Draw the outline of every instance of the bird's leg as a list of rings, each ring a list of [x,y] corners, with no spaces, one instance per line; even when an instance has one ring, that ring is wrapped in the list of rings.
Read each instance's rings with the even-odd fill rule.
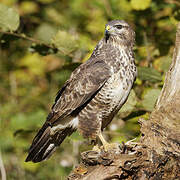
[[[103,145],[104,148],[110,144],[104,139],[104,138],[101,132],[100,132],[99,136],[98,136]]]
[[[99,153],[100,152],[102,151],[100,150],[99,145],[97,139],[96,140],[92,140],[91,143],[92,144],[94,144],[92,151],[95,151]]]
[[[119,144],[117,143],[111,143],[111,144],[106,141],[102,135],[101,131],[98,136],[101,141],[105,151],[116,150],[114,149],[118,150],[117,149],[119,150]]]

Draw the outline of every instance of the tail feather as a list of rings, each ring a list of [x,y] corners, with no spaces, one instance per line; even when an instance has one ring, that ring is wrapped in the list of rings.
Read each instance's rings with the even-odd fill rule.
[[[53,136],[50,134],[51,130],[51,126],[49,124],[45,123],[41,129],[39,131],[35,137],[29,150],[29,153],[25,161],[27,162],[29,161],[36,162],[34,163],[39,162],[48,159],[56,149],[63,141],[66,137],[67,136],[71,135],[74,131],[75,130],[70,127],[67,127],[61,131],[60,132],[56,132]]]

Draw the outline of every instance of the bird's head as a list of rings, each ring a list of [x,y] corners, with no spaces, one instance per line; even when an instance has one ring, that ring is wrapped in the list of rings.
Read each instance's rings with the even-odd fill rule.
[[[131,27],[130,28],[129,24],[122,20],[115,20],[108,22],[105,27],[105,39],[106,43],[111,42],[115,43],[113,44],[128,46],[133,46],[135,39],[135,33]]]

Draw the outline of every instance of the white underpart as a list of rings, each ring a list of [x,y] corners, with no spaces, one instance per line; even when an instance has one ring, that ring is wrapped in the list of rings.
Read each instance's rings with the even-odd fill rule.
[[[114,95],[114,96],[113,100],[115,104],[120,104],[124,103],[124,102],[127,97],[127,90],[124,90],[123,87],[123,83],[122,82],[118,84],[117,84],[116,88],[115,88],[111,90],[113,95]]]
[[[77,129],[78,125],[79,122],[78,117],[76,117],[72,119],[73,120],[69,122],[69,126],[75,129]]]
[[[130,92],[130,90],[132,86],[132,85],[130,82],[128,87],[124,89],[124,84],[126,84],[126,79],[120,80],[119,79],[119,74],[116,74],[113,72],[113,68],[110,70],[114,73],[111,74],[115,74],[107,81],[109,82],[106,83],[111,84],[111,87],[108,93],[108,95],[109,93],[112,100],[112,108],[113,110],[114,106],[117,106],[117,104],[120,108],[125,101],[126,100],[129,93],[126,92]]]
[[[121,48],[120,49],[121,53],[123,57],[127,60],[129,59],[126,52],[125,53],[125,49]],[[127,65],[128,61],[122,61],[126,64],[124,65]]]
[[[52,127],[51,130],[51,132],[52,136],[55,132],[60,131],[66,128],[67,127],[72,127],[73,129],[77,129],[79,120],[78,121],[78,117],[71,117],[69,121],[69,119],[66,120],[70,122],[66,124],[63,124],[65,125],[59,124],[57,125]]]

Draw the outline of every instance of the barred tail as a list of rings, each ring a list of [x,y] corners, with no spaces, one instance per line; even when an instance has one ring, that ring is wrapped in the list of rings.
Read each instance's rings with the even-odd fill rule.
[[[60,144],[61,144],[66,137],[66,136],[71,135],[74,131],[75,130],[70,127],[67,127],[63,129],[59,132],[56,132],[53,136],[50,134],[51,130],[51,126],[49,124],[45,123],[41,129],[39,131],[33,140],[31,147],[30,147],[28,155],[25,161],[26,162],[31,161],[35,163],[40,162],[49,158]]]

